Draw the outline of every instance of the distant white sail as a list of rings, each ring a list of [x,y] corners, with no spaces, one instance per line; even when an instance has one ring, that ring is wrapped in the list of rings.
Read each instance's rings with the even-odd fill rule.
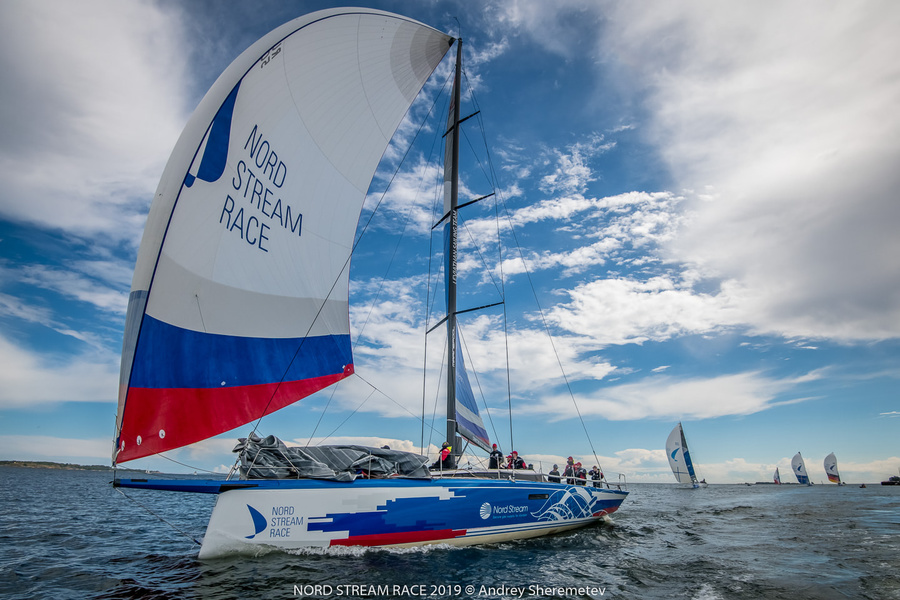
[[[839,484],[842,484],[837,465],[837,461],[834,453],[830,453],[824,460],[824,467],[828,478],[830,482]]]
[[[686,440],[684,436],[681,423],[678,423],[667,438],[666,447],[666,452],[669,463],[676,480],[680,483],[685,484],[690,484],[696,487],[699,485],[692,462]]]
[[[774,483],[779,484],[781,484],[781,480],[779,470],[777,466],[774,475]]]
[[[805,465],[805,463],[799,451],[792,459],[792,468],[796,477],[797,477],[799,483],[806,485],[810,485],[810,480]]]

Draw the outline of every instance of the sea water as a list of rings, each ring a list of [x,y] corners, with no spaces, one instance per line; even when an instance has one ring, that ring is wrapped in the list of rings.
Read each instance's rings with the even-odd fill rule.
[[[544,538],[465,548],[443,546],[409,549],[371,549],[349,548],[270,553],[199,562],[197,542],[203,535],[215,496],[127,489],[127,498],[110,486],[111,473],[6,467],[0,469],[0,599],[64,598],[530,598],[649,598],[810,600],[856,598],[900,600],[900,487],[813,485],[714,485],[696,490],[667,485],[636,484],[611,523]]]

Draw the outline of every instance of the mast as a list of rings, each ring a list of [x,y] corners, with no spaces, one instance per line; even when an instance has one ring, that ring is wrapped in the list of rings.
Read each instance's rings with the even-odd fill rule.
[[[462,40],[458,38],[454,83],[451,136],[451,166],[448,251],[446,256],[448,276],[447,281],[447,308],[448,360],[446,409],[447,413],[447,440],[453,448],[454,457],[459,456],[460,450],[457,440],[456,412],[455,408],[456,398],[456,335],[457,321],[456,317],[457,305],[457,227],[458,223],[457,210],[458,203],[459,151],[460,93]]]

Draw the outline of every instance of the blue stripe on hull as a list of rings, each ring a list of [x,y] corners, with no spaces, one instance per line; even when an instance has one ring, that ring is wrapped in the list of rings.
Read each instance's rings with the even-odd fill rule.
[[[173,326],[145,314],[138,344],[130,386],[141,388],[191,388],[196,389],[258,385],[281,381],[300,381],[342,372],[344,367],[352,362],[350,335],[341,335],[300,338],[254,338],[202,333]]]

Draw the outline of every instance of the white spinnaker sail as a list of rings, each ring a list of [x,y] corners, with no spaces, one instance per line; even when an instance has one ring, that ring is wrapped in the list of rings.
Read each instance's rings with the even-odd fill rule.
[[[683,434],[681,423],[678,423],[667,438],[666,445],[666,453],[672,471],[677,481],[684,484],[691,484],[697,481],[694,473],[693,466],[690,462],[690,456],[687,450]]]
[[[273,30],[240,55],[216,81],[188,122],[166,166],[150,210],[135,269],[124,337],[114,460],[120,462],[183,446],[252,421],[353,373],[349,339],[348,294],[349,256],[361,207],[378,162],[408,108],[450,46],[451,37],[408,18],[371,9],[341,8],[308,14]]]
[[[803,458],[802,457],[799,451],[792,459],[792,468],[796,477],[797,477],[799,483],[808,485],[810,482]]]
[[[824,468],[830,482],[841,484],[841,479],[838,469],[836,457],[834,453],[830,453],[824,460]]]

